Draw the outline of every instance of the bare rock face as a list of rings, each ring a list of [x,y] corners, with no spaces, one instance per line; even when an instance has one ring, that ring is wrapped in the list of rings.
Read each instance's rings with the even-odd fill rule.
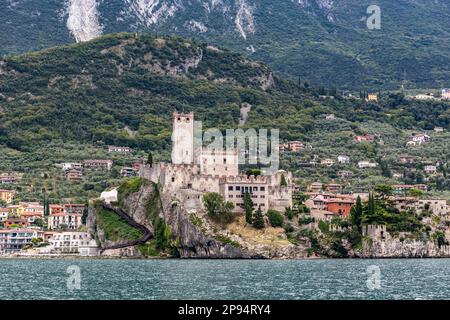
[[[134,247],[126,247],[128,248],[116,249],[109,249],[102,252],[101,255],[103,257],[110,257],[117,258],[115,257],[126,258],[138,258],[142,257],[142,254]]]
[[[143,225],[153,232],[153,226],[147,215],[147,205],[150,199],[155,196],[155,190],[153,184],[149,183],[143,184],[138,192],[130,194],[127,198],[123,200],[121,206],[128,214],[133,220],[142,225]]]
[[[166,220],[170,227],[172,234],[178,239],[177,250],[181,258],[208,258],[213,259],[217,258],[226,259],[237,259],[262,258],[261,255],[226,244],[221,243],[208,236],[204,235],[199,228],[191,223],[187,212],[179,203],[171,201],[169,197],[163,197],[164,209],[164,213]]]
[[[362,251],[354,254],[356,257],[367,258],[431,258],[450,257],[450,246],[444,246],[438,247],[434,242],[425,242],[409,240],[401,241],[398,239],[390,239],[385,241],[381,241],[365,242]]]

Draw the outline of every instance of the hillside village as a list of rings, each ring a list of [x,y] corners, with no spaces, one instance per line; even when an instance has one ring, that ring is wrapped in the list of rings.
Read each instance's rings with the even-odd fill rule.
[[[160,185],[163,192],[171,194],[191,215],[191,221],[197,225],[209,226],[205,232],[210,233],[215,223],[224,223],[221,217],[216,221],[210,214],[206,198],[215,198],[220,204],[220,214],[233,216],[226,224],[233,224],[213,236],[225,243],[239,247],[246,246],[254,240],[233,234],[234,230],[257,237],[263,237],[296,246],[305,241],[308,247],[307,256],[339,256],[343,250],[334,248],[331,252],[315,248],[314,240],[323,237],[349,236],[356,226],[360,231],[362,237],[377,242],[395,239],[430,242],[436,244],[435,255],[447,255],[450,232],[450,207],[448,197],[435,197],[431,191],[437,185],[429,183],[447,174],[447,163],[442,160],[435,163],[416,163],[415,157],[401,153],[396,160],[396,172],[390,174],[391,179],[400,182],[410,172],[423,172],[423,178],[412,183],[378,184],[367,190],[352,190],[348,183],[361,171],[379,170],[385,164],[362,158],[357,159],[343,153],[334,157],[324,158],[314,155],[311,160],[300,165],[303,171],[321,167],[336,171],[336,179],[304,179],[291,172],[283,170],[265,176],[260,170],[248,168],[243,171],[238,165],[237,152],[217,152],[205,149],[195,150],[192,139],[185,132],[193,132],[194,114],[173,113],[172,163],[155,162],[152,155],[139,158],[133,156],[134,150],[128,147],[111,145],[105,147],[105,154],[128,159],[118,168],[111,158],[83,160],[56,164],[61,179],[72,184],[86,183],[86,177],[93,173],[110,174],[114,167],[119,178],[116,187],[123,181],[131,182],[141,179]],[[27,201],[21,197],[21,184],[26,172],[6,172],[0,174],[2,187],[0,191],[0,251],[2,255],[66,255],[99,256],[104,250],[95,235],[86,226],[89,206],[88,199],[76,203],[64,198],[51,204],[46,196],[42,201]],[[313,154],[316,150],[313,144],[300,141],[285,141],[280,146],[281,157],[302,156],[305,151]],[[434,138],[446,133],[435,129],[433,133],[416,133],[410,136],[407,147],[416,148],[433,143]],[[351,137],[354,144],[382,144],[383,136],[366,132]],[[107,187],[107,191],[96,197],[108,203],[116,203],[119,197],[117,188]],[[340,121],[335,117],[326,116],[324,121]]]
[[[403,90],[386,92],[367,89],[358,93],[312,86],[304,78],[293,81],[280,78],[266,65],[222,48],[178,37],[153,34],[122,33],[102,36],[90,42],[5,58],[0,61],[0,135],[0,173],[1,251],[5,254],[60,254],[103,255],[107,248],[133,243],[142,255],[177,256],[175,251],[189,257],[196,257],[210,244],[233,257],[237,250],[255,253],[257,257],[441,256],[447,254],[448,232],[450,118],[447,89],[433,99],[410,96]],[[178,130],[177,118],[189,130],[195,116],[208,129],[280,129],[280,165],[277,171],[266,175],[258,165],[236,165],[234,153],[214,153],[209,150],[184,150],[173,136]],[[139,201],[141,193],[160,197],[147,206]],[[62,250],[60,239],[77,239]],[[172,211],[175,215],[167,221],[165,214]],[[188,247],[199,239],[199,248]],[[176,233],[185,230],[187,240]],[[182,156],[180,162],[173,158],[177,154]],[[181,134],[180,141],[191,136]],[[405,253],[402,248],[414,248]]]

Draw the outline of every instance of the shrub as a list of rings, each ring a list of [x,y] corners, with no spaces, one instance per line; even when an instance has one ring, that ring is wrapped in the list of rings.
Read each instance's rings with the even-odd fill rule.
[[[203,197],[203,201],[209,218],[215,222],[223,224],[228,224],[233,222],[235,216],[233,212],[234,204],[230,202],[225,202],[223,197],[219,194],[214,192],[209,192],[211,193],[206,193]]]
[[[282,227],[283,225],[284,219],[281,213],[275,210],[270,209],[267,213],[268,218],[270,223],[272,227]]]

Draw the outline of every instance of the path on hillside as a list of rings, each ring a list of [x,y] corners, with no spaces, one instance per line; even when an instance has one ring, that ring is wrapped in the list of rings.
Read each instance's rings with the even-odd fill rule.
[[[102,205],[105,209],[113,211],[123,219],[124,219],[127,224],[136,229],[144,233],[141,238],[135,240],[131,240],[127,242],[107,247],[102,247],[101,251],[112,249],[120,249],[129,247],[146,243],[149,240],[154,236],[149,229],[133,220],[130,215],[121,208],[116,208],[104,202],[103,201]]]

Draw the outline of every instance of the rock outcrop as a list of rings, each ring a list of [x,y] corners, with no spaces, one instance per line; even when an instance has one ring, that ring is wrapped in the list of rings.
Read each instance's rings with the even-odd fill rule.
[[[411,240],[399,241],[401,240],[393,238],[385,241],[366,241],[363,246],[363,249],[359,252],[354,253],[354,257],[367,258],[433,258],[450,257],[450,246],[438,246],[433,242],[426,242]]]

